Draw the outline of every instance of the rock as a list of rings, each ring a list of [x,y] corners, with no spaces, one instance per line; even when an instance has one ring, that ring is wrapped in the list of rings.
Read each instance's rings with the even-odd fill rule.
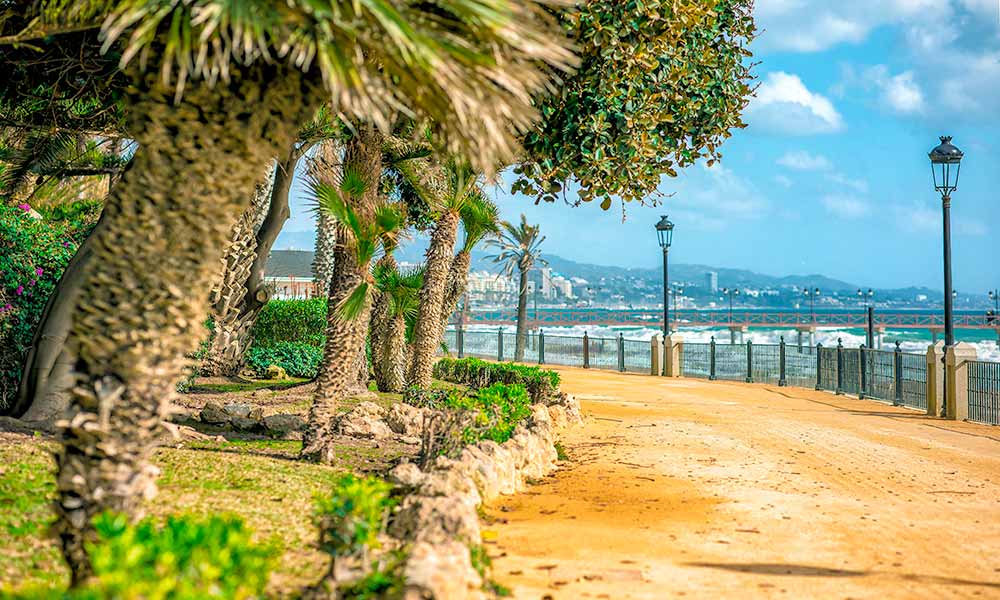
[[[391,406],[386,417],[386,421],[389,427],[394,433],[419,438],[422,433],[423,421],[426,410],[403,403],[398,403]]]
[[[305,425],[304,421],[300,416],[292,414],[275,414],[263,418],[262,425],[267,432],[273,436],[286,436],[290,433],[295,432],[299,432],[304,429]]]
[[[223,406],[222,410],[231,418],[248,418],[252,409],[248,404],[242,403],[228,403]]]
[[[202,409],[199,414],[201,421],[205,423],[217,425],[224,425],[228,423],[230,419],[230,415],[217,403],[213,401],[209,401]]]
[[[289,378],[285,369],[281,366],[272,364],[273,365],[268,366],[265,373],[267,379],[272,380],[285,380]]]
[[[446,543],[434,544],[419,542],[412,547],[404,572],[404,578],[407,583],[406,598],[432,597],[438,600],[468,599],[477,600],[485,597],[482,591],[483,580],[472,567],[470,554],[467,546],[457,541],[450,541]]]
[[[230,422],[235,429],[242,431],[252,431],[256,429],[260,426],[260,422],[248,417],[232,417]]]
[[[340,433],[347,436],[371,439],[382,439],[392,437],[393,433],[385,421],[387,410],[372,402],[362,402],[351,411],[341,417],[338,428]]]
[[[437,544],[459,539],[470,540],[480,540],[480,530],[478,516],[475,510],[471,509],[458,498],[438,496],[428,496],[413,494],[405,498],[390,527],[389,533],[395,537],[403,539],[428,542]]]
[[[398,485],[409,487],[416,487],[423,483],[426,477],[416,464],[408,462],[403,462],[392,469],[387,476],[387,480]]]
[[[260,407],[253,407],[248,414],[248,418],[253,420],[259,422],[263,420],[263,409]]]

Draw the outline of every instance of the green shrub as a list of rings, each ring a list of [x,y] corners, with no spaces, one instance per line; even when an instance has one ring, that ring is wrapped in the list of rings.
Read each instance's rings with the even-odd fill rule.
[[[247,367],[252,370],[257,377],[265,377],[267,368],[272,365],[277,365],[283,368],[289,376],[310,379],[315,377],[323,357],[323,349],[309,344],[298,342],[280,342],[270,346],[252,346],[247,354],[246,361]]]
[[[315,298],[306,300],[273,300],[267,303],[258,317],[252,330],[253,345],[262,347],[275,345],[284,342],[293,342],[306,344],[319,348],[323,348],[327,321],[327,303],[325,298]]]
[[[330,495],[317,495],[314,521],[320,532],[320,549],[329,554],[334,558],[359,555],[369,548],[377,546],[377,537],[381,530],[388,511],[395,503],[390,497],[392,486],[384,481],[375,477],[361,478],[348,474],[341,477],[335,484]]]
[[[402,597],[405,586],[405,579],[403,573],[405,565],[405,555],[399,552],[390,554],[384,562],[377,562],[373,564],[368,574],[362,578],[339,588],[337,597],[343,600],[378,600]]]
[[[558,391],[560,380],[558,373],[537,367],[520,365],[512,363],[495,363],[473,358],[456,359],[442,358],[434,365],[434,377],[446,381],[468,385],[474,388],[484,388],[498,383],[523,385],[534,402],[544,402]]]
[[[62,207],[43,209],[47,217],[42,219],[32,218],[29,205],[12,206],[0,205],[0,414],[12,404],[20,381],[23,365],[45,306],[67,265],[96,222],[99,204],[81,201]]]
[[[441,410],[460,411],[472,414],[471,423],[464,425],[460,434],[461,444],[472,444],[486,439],[501,443],[511,438],[516,427],[530,416],[532,400],[522,384],[495,384],[468,394],[458,390],[435,390],[422,392],[413,390],[407,392],[403,401],[417,406]],[[449,444],[439,444],[439,449],[447,452],[458,449]],[[452,432],[440,432],[447,437]]]
[[[209,598],[236,600],[262,597],[269,575],[273,553],[272,548],[252,542],[250,533],[239,519],[214,516],[204,519],[189,517],[170,517],[163,526],[156,526],[150,518],[131,525],[123,515],[105,513],[95,518],[96,541],[86,547],[94,572],[94,578],[82,587],[68,592],[56,589],[37,589],[20,592],[10,597],[22,600],[89,600],[94,599],[195,600]]]

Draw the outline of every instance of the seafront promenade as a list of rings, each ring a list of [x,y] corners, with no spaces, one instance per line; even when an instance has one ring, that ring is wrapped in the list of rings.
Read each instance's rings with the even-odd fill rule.
[[[564,388],[582,401],[586,423],[562,433],[567,459],[557,473],[516,496],[503,498],[488,508],[489,553],[494,556],[495,577],[519,598],[983,598],[1000,596],[1000,576],[995,558],[1000,547],[1000,436],[995,427],[936,419],[911,410],[822,392],[769,385],[677,379],[558,367]]]

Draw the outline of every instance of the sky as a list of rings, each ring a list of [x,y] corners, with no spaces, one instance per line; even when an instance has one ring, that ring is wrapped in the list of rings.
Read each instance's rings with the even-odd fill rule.
[[[737,130],[723,146],[723,161],[712,168],[697,164],[674,179],[664,178],[660,206],[617,205],[604,212],[597,205],[534,204],[532,199],[510,194],[509,177],[487,189],[511,222],[524,214],[543,228],[545,252],[581,262],[651,268],[661,262],[653,226],[663,213],[676,224],[671,261],[752,270],[773,275],[820,274],[876,288],[918,286],[942,289],[941,201],[934,190],[927,153],[946,134],[965,152],[958,191],[952,197],[954,289],[969,294],[1000,287],[1000,121],[1000,0],[756,0],[756,20],[761,32],[752,47],[759,87],[745,114],[747,129]],[[312,225],[300,183],[293,187],[293,216],[277,247],[302,247]]]

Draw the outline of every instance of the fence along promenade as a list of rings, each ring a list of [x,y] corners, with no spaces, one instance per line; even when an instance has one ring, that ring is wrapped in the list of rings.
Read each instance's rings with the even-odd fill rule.
[[[677,336],[667,337],[665,344],[658,335],[647,341],[625,339],[622,333],[616,338],[560,336],[534,331],[525,336],[524,362],[610,370],[670,377],[685,377],[800,387],[877,400],[937,415],[942,397],[947,397],[947,418],[1000,425],[1000,363],[976,360],[975,350],[962,344],[944,351],[942,343],[930,346],[926,354],[905,353],[897,344],[894,350],[846,347],[840,342],[835,347],[787,345],[782,337],[780,344],[727,343],[685,343]],[[514,361],[516,334],[500,328],[496,331],[467,331],[461,328],[446,331],[445,344],[449,354],[501,361]]]

